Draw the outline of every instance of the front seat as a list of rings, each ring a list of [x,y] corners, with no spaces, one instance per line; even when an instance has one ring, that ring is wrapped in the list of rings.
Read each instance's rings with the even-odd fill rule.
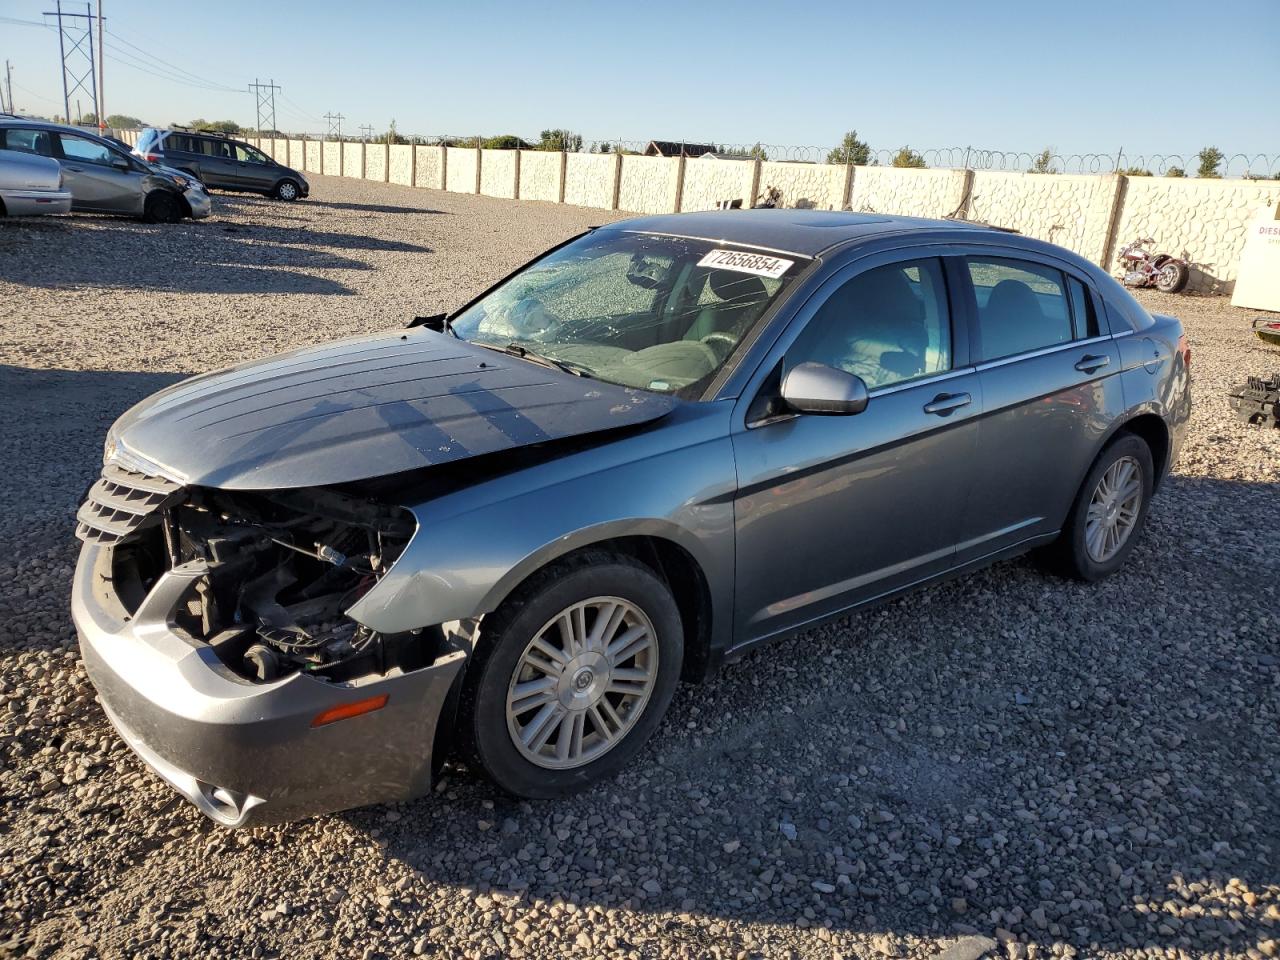
[[[828,332],[822,344],[814,353],[815,359],[857,375],[871,388],[915,377],[925,373],[925,355],[928,345],[923,305],[899,268],[879,268],[856,277],[833,295],[812,322],[819,321]]]
[[[755,319],[757,306],[768,299],[768,292],[762,280],[757,276],[724,270],[709,270],[706,280],[707,287],[716,300],[703,306],[682,339],[699,341],[713,333],[723,333],[736,339],[741,336],[749,322]]]

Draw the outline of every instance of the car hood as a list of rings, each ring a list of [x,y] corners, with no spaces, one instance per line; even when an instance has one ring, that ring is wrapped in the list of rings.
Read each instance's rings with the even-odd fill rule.
[[[574,376],[423,329],[349,339],[291,352],[180,382],[139,403],[119,419],[108,436],[107,455],[143,472],[156,471],[182,483],[231,489],[277,489],[347,483],[549,441],[640,424],[663,416],[677,403],[673,398]]]

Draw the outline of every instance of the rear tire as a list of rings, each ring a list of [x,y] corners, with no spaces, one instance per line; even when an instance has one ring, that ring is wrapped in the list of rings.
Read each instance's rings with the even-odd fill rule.
[[[1145,441],[1130,433],[1122,433],[1104,448],[1087,475],[1075,499],[1060,537],[1049,549],[1046,557],[1052,569],[1064,576],[1093,583],[1111,575],[1125,563],[1142,532],[1154,486],[1154,469],[1151,451]]]
[[[181,219],[181,207],[176,197],[165,191],[157,190],[148,195],[145,202],[143,219],[150,223],[175,223]]]
[[[504,791],[529,799],[548,799],[579,791],[611,776],[631,762],[662,721],[680,677],[683,652],[683,631],[678,608],[667,585],[647,566],[631,557],[593,550],[554,564],[535,575],[483,622],[475,655],[465,677],[460,702],[460,744],[463,757]]]
[[[1180,293],[1186,286],[1189,279],[1189,270],[1187,265],[1171,259],[1157,267],[1156,289],[1166,293]]]
[[[273,194],[275,198],[287,202],[293,202],[300,198],[301,194],[300,186],[292,180],[287,179],[282,181],[276,186]]]

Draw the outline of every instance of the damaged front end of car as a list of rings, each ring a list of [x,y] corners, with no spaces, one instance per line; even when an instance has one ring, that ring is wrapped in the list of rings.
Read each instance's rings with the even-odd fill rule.
[[[110,719],[143,760],[215,820],[236,827],[422,794],[430,786],[435,735],[466,654],[437,624],[396,634],[382,634],[348,615],[349,608],[383,579],[417,530],[413,513],[348,489],[224,490],[182,484],[155,471],[140,472],[109,461],[77,514],[77,535],[84,542],[72,605],[88,669]]]

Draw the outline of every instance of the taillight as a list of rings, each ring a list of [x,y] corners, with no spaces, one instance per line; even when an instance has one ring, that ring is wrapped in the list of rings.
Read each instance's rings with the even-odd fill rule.
[[[1182,354],[1184,362],[1185,369],[1189,371],[1191,360],[1191,351],[1187,335],[1184,333],[1180,335],[1178,343],[1178,351]]]
[[[159,163],[162,159],[161,155],[153,153],[145,153],[145,159],[149,162],[154,163]]]

